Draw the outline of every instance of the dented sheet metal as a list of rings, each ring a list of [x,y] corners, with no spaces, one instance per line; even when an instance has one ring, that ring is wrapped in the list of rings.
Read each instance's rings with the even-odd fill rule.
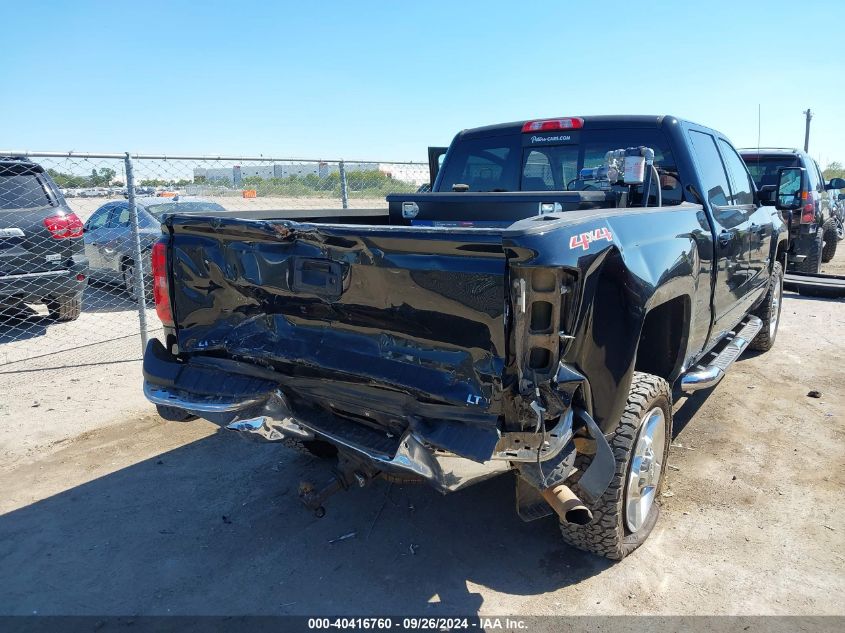
[[[492,430],[502,410],[502,384],[506,361],[505,312],[506,259],[497,232],[436,232],[387,230],[377,227],[339,227],[213,218],[182,219],[172,227],[171,243],[174,302],[179,349],[186,354],[203,353],[243,359],[301,379],[297,396],[341,415],[376,419],[380,410],[396,416],[396,395],[403,394],[422,404],[438,405],[439,414],[454,409],[453,419]]]

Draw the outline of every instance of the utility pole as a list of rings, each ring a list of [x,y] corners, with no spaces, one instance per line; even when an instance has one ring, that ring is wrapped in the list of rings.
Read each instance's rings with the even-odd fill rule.
[[[809,108],[804,112],[806,119],[805,136],[804,147],[804,151],[808,152],[809,137],[810,129],[810,124],[812,117],[812,113]]]

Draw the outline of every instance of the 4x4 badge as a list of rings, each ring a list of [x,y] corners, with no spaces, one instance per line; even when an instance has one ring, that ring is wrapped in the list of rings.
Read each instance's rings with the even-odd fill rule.
[[[612,235],[608,228],[603,228],[599,229],[596,229],[590,232],[581,233],[571,237],[569,245],[570,249],[574,249],[579,247],[583,250],[588,250],[592,242],[603,240],[612,241]]]

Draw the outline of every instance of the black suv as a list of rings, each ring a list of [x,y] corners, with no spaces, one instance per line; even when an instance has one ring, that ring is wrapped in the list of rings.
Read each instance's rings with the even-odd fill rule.
[[[41,166],[24,158],[0,156],[0,315],[20,303],[45,303],[51,317],[60,321],[71,321],[77,319],[81,313],[82,297],[88,275],[88,263],[84,253],[82,221],[69,208],[58,188]]]
[[[822,264],[834,258],[838,240],[835,220],[832,215],[831,197],[830,190],[845,186],[845,182],[837,178],[826,184],[816,161],[806,153],[798,149],[780,148],[739,149],[742,157],[746,163],[758,189],[771,188],[778,186],[778,173],[781,168],[799,167],[804,169],[804,181],[801,188],[804,206],[783,219],[788,223],[790,243],[788,254],[788,268],[797,272],[818,273]]]

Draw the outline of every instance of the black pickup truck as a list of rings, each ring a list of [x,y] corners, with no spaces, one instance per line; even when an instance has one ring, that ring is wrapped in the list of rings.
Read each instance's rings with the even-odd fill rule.
[[[145,394],[169,420],[199,415],[235,431],[339,457],[335,476],[323,489],[302,485],[300,498],[320,516],[328,494],[381,477],[425,481],[446,493],[508,470],[517,471],[517,511],[526,521],[557,513],[565,540],[573,545],[618,560],[642,543],[655,524],[671,435],[673,395],[713,387],[746,347],[766,351],[774,343],[780,311],[787,233],[778,207],[798,209],[801,193],[788,191],[789,170],[784,170],[784,189],[761,198],[741,158],[722,133],[670,116],[596,116],[519,122],[462,131],[453,140],[429,193],[389,195],[389,213],[284,219],[236,218],[220,214],[166,216],[152,256],[156,306],[165,328],[164,342],[152,340],[144,358]]]

